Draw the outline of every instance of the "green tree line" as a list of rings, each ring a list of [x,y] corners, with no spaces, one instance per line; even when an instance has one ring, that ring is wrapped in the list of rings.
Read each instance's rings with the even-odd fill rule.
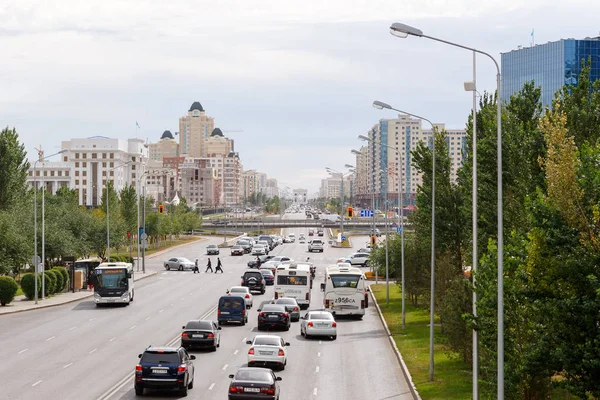
[[[557,387],[583,399],[600,397],[600,81],[591,82],[589,64],[583,63],[577,85],[566,86],[556,94],[551,108],[541,109],[541,88],[533,82],[526,83],[503,107],[502,120],[504,239],[505,399],[547,399]],[[436,132],[436,196],[435,309],[449,348],[468,363],[472,362],[472,330],[477,329],[479,336],[481,398],[496,398],[497,378],[497,185],[496,95],[485,94],[480,98],[477,116],[477,131],[473,132],[472,115],[467,118],[467,149],[456,182],[452,182],[446,132]],[[426,144],[420,144],[412,153],[412,165],[424,175],[417,193],[417,211],[410,216],[415,232],[405,234],[405,283],[407,300],[418,306],[428,307],[429,296],[431,229],[432,153]],[[478,266],[475,288],[466,272],[472,261],[472,140],[477,134],[478,210]],[[390,240],[390,265],[395,277],[400,280],[401,243],[398,237]],[[383,250],[377,250],[372,257],[378,266],[386,265]],[[478,293],[477,316],[472,315],[472,290]]]
[[[122,249],[129,245],[136,246],[138,197],[134,186],[128,186],[116,193],[111,180],[103,190],[101,204],[96,208],[89,209],[79,205],[78,191],[62,187],[55,194],[45,193],[45,262],[46,267],[61,263],[62,256],[88,257],[93,256],[105,257],[107,232],[107,210],[106,201],[108,196],[109,229],[111,248]],[[4,128],[0,133],[0,275],[6,274],[10,271],[16,272],[31,260],[34,254],[34,190],[27,188],[26,179],[30,165],[26,158],[26,153],[15,129]],[[146,233],[152,238],[165,238],[170,235],[177,235],[199,227],[202,223],[198,213],[189,207],[184,199],[177,205],[167,205],[165,214],[158,214],[154,209],[154,199],[139,196],[140,207],[145,207],[146,221]],[[40,188],[37,193],[38,239],[38,255],[41,255],[41,220],[42,196]],[[132,235],[128,239],[128,231]]]

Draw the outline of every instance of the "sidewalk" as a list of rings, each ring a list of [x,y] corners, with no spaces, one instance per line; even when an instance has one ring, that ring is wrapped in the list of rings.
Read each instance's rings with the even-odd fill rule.
[[[88,290],[80,290],[82,291],[59,293],[61,294],[56,294],[43,300],[38,299],[38,304],[36,305],[34,300],[27,300],[24,295],[18,296],[8,305],[0,308],[0,315],[10,314],[15,313],[38,309],[56,306],[78,301],[85,298],[92,297],[95,292]],[[156,275],[158,271],[149,271],[144,274],[140,273],[134,274],[134,281],[136,281]]]

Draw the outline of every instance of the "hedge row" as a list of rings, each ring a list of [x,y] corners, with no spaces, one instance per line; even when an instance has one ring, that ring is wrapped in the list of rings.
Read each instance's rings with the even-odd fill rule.
[[[131,257],[127,255],[113,255],[115,256],[111,256],[109,260],[111,262],[122,262],[133,263],[133,257]]]
[[[11,302],[12,302],[18,290],[18,285],[12,277],[6,276],[0,276],[0,305],[5,306]]]
[[[63,292],[68,287],[69,281],[68,273],[64,267],[55,267],[44,272],[45,296],[48,296],[57,293]],[[35,277],[33,273],[26,273],[21,280],[21,287],[26,297],[31,300],[31,299],[35,298]],[[38,296],[41,296],[42,292],[42,280],[40,274],[37,278],[38,282]]]

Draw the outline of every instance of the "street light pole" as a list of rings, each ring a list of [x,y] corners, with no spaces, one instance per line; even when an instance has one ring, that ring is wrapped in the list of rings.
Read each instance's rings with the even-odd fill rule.
[[[497,103],[497,239],[498,243],[497,260],[497,274],[498,286],[497,301],[498,305],[497,316],[497,380],[498,384],[497,389],[497,396],[498,400],[504,400],[504,310],[503,281],[504,277],[503,264],[503,212],[502,161],[502,119],[501,115],[502,107],[500,99],[501,85],[501,74],[499,65],[495,58],[490,54],[480,50],[423,34],[421,30],[402,23],[395,23],[390,26],[390,31],[393,35],[401,38],[405,38],[409,35],[426,38],[484,55],[490,58],[493,62],[497,71],[496,79],[497,87],[496,99]]]

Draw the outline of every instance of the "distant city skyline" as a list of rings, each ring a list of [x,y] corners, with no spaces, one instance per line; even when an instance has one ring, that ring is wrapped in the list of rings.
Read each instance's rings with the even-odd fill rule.
[[[179,133],[179,119],[194,101],[199,101],[225,135],[234,140],[245,169],[258,169],[292,188],[307,188],[310,195],[318,191],[321,179],[328,177],[324,166],[339,169],[355,160],[349,150],[360,146],[356,135],[364,134],[381,118],[395,118],[396,114],[372,109],[371,104],[376,99],[424,116],[451,129],[464,129],[471,107],[471,94],[463,91],[463,82],[472,80],[472,54],[418,38],[397,39],[389,34],[390,23],[403,22],[417,27],[428,34],[479,48],[500,59],[500,54],[531,43],[531,30],[535,28],[535,43],[598,36],[597,16],[600,4],[575,0],[568,3],[535,0],[525,3],[515,0],[435,2],[425,1],[402,3],[383,0],[351,5],[341,0],[296,4],[266,0],[239,2],[235,8],[218,2],[202,2],[202,23],[184,11],[190,3],[177,0],[166,3],[148,0],[145,4],[106,2],[96,8],[82,7],[74,0],[61,1],[60,6],[24,0],[9,0],[0,16],[2,27],[3,62],[0,66],[0,124],[16,128],[31,161],[36,158],[35,147],[42,146],[48,155],[59,150],[60,141],[96,136],[157,141],[165,130]],[[478,58],[478,91],[495,91],[495,69],[488,59]]]

